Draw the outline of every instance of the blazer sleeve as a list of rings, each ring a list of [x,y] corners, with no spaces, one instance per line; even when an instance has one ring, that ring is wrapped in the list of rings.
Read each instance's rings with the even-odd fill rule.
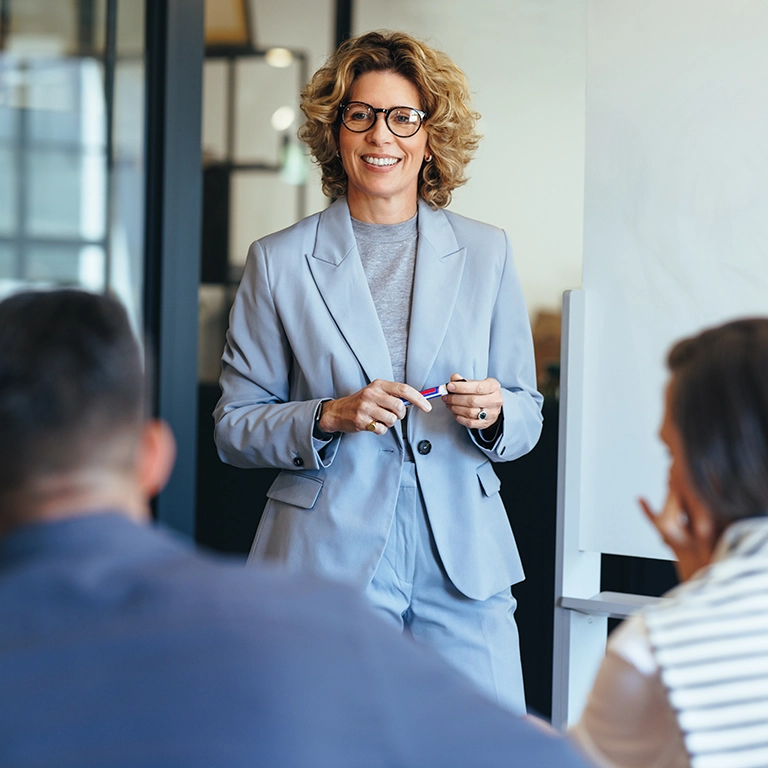
[[[323,445],[312,437],[314,415],[322,397],[291,402],[291,375],[293,354],[281,322],[270,287],[269,270],[262,244],[257,241],[251,245],[243,276],[230,315],[230,322],[223,354],[220,383],[222,395],[214,411],[215,430],[214,437],[220,458],[225,462],[238,467],[254,467],[288,469],[319,469],[330,465],[338,447],[340,436]]]
[[[503,400],[502,414],[503,420],[500,433],[492,444],[482,439],[478,430],[470,430],[471,439],[483,453],[496,462],[513,460],[529,452],[535,445],[541,433],[543,396],[537,391],[534,353],[530,324],[522,290],[512,256],[512,251],[508,236],[504,233],[504,263],[492,314],[489,344],[488,376],[496,378],[501,383]]]

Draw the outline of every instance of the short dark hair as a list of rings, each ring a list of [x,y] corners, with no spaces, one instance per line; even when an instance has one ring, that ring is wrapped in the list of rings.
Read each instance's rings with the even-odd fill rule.
[[[144,379],[141,353],[124,308],[113,298],[77,290],[20,292],[0,302],[0,495],[22,489],[32,478],[49,473],[67,472],[99,459],[99,453],[113,437],[127,433],[138,435],[143,416],[144,402]]]
[[[706,330],[698,335],[678,342],[668,353],[668,366],[673,375],[669,403],[671,418],[681,438],[692,481],[718,524],[723,528],[740,519],[768,514],[768,318],[749,318],[734,321]]]

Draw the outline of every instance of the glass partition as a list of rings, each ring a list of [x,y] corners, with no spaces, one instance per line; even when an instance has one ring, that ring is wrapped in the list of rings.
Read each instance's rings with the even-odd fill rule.
[[[23,287],[77,286],[96,291],[112,291],[124,301],[136,325],[140,319],[143,278],[144,119],[144,2],[110,0],[23,0],[2,0],[0,40],[0,297]]]

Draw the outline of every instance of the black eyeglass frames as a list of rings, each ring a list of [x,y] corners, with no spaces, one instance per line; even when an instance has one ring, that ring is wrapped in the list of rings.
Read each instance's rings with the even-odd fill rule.
[[[426,116],[426,112],[407,106],[395,106],[388,109],[374,107],[364,102],[354,101],[340,104],[339,108],[343,125],[352,132],[364,132],[370,129],[374,124],[378,113],[384,114],[387,127],[393,135],[403,138],[411,137],[418,132]]]

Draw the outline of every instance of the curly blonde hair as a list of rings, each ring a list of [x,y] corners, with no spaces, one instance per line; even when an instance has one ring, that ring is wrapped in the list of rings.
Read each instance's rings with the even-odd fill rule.
[[[364,34],[346,41],[340,45],[302,91],[300,106],[306,120],[299,130],[299,138],[307,144],[315,161],[321,167],[323,192],[330,197],[341,197],[347,194],[347,176],[337,152],[340,123],[339,105],[344,101],[353,82],[358,76],[370,72],[392,72],[404,77],[414,84],[420,95],[422,109],[427,113],[423,129],[427,130],[432,161],[423,163],[419,178],[419,194],[434,210],[450,204],[452,191],[467,181],[466,167],[477,148],[480,138],[475,126],[480,115],[470,108],[470,93],[466,76],[447,55],[402,32],[377,31]]]

